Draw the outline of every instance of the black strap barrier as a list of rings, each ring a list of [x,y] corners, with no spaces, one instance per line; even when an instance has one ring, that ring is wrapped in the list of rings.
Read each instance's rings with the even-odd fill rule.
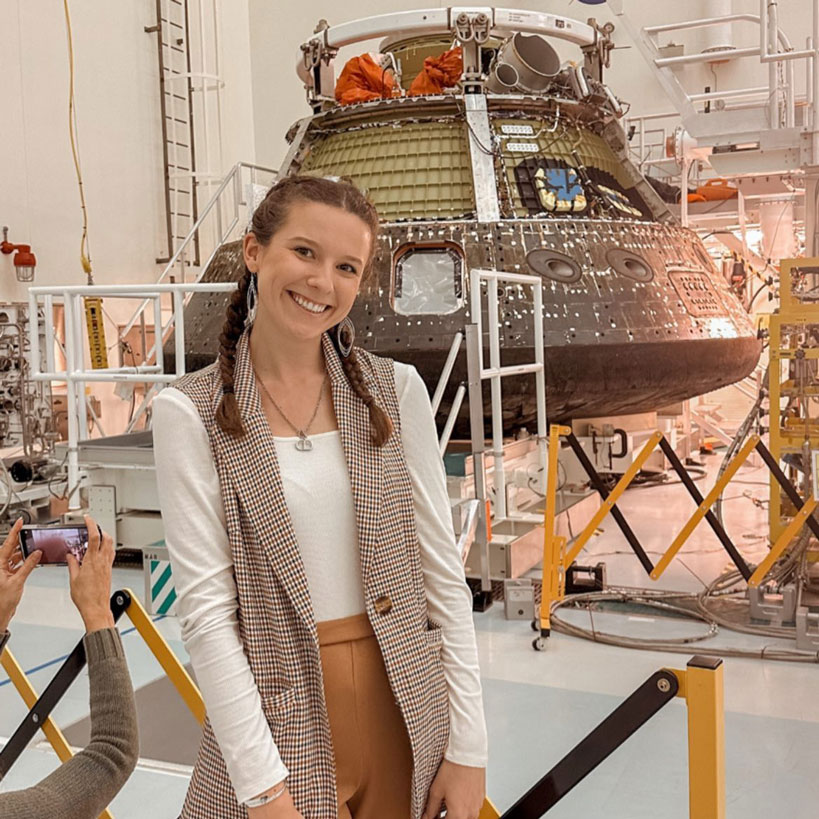
[[[672,699],[677,695],[679,682],[675,674],[665,669],[655,673],[636,690],[628,698],[532,787],[524,796],[502,815],[499,819],[539,819]]]
[[[2,780],[48,718],[55,707],[79,675],[86,664],[86,658],[83,639],[76,645],[0,753],[0,782]],[[114,593],[111,599],[111,610],[116,623],[131,603],[131,597],[126,591],[121,590]]]
[[[726,532],[713,511],[709,509],[706,513],[705,518],[740,572],[746,581],[752,576],[752,570],[745,561]],[[665,437],[663,436],[659,442],[659,446],[693,499],[698,506],[704,502],[704,497],[699,491],[690,475]]]
[[[776,460],[763,442],[759,441],[754,448],[798,512],[805,505],[796,488],[783,472]],[[741,555],[712,510],[707,511],[705,517],[715,534],[746,582],[754,572]],[[659,441],[660,448],[685,487],[698,506],[704,502],[704,498],[666,438],[662,436]],[[590,480],[591,484],[604,500],[608,498],[609,491],[574,434],[570,433],[566,438],[571,448]],[[616,504],[611,507],[611,514],[640,562],[650,575],[654,566]],[[807,518],[806,524],[819,540],[819,521],[812,515]]]
[[[611,507],[610,512],[638,559],[649,575],[653,571],[654,566],[616,504]],[[566,437],[575,455],[583,467],[595,489],[604,500],[608,498],[609,492],[600,476],[586,454],[573,432]]]
[[[773,455],[761,441],[754,447],[758,453],[762,458],[769,470],[788,497],[798,513],[804,504],[797,490],[782,471]],[[806,524],[811,530],[815,536],[819,539],[819,523],[812,514],[806,519]]]

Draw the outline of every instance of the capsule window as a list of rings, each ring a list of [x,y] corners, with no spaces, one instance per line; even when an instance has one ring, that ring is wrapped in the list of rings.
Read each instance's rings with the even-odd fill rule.
[[[463,307],[463,254],[457,245],[447,243],[431,246],[415,245],[397,253],[394,264],[392,304],[395,311],[403,315],[419,315],[428,314],[441,315],[453,313]]]

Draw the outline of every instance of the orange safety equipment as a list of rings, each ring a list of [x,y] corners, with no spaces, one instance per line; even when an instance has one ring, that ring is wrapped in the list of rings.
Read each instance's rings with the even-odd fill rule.
[[[707,201],[715,201],[736,198],[738,194],[737,188],[729,184],[725,179],[718,178],[708,180],[704,185],[697,188],[697,193]]]
[[[443,92],[444,88],[453,86],[460,80],[463,70],[462,48],[458,46],[435,57],[425,57],[423,69],[413,81],[408,91],[408,96],[438,94]]]
[[[335,98],[341,105],[345,105],[383,98],[392,97],[395,80],[389,68],[381,68],[369,54],[364,54],[359,56],[351,58],[345,65],[335,87]]]

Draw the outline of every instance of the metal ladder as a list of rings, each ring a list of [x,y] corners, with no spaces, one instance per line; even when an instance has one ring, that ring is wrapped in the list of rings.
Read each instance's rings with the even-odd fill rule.
[[[501,378],[511,375],[534,374],[536,381],[537,433],[540,463],[545,477],[547,422],[546,411],[542,281],[540,277],[494,270],[475,269],[470,272],[471,322],[465,329],[467,360],[470,425],[474,477],[479,519],[474,541],[480,550],[481,591],[474,605],[482,610],[491,605],[491,588],[489,547],[488,492],[486,482],[486,451],[482,385],[485,380],[491,381],[492,454],[494,461],[493,479],[495,494],[494,518],[497,523],[508,518],[504,464]],[[532,287],[535,362],[508,366],[501,365],[498,282]],[[489,339],[489,368],[484,367],[482,296],[482,285],[487,284],[487,328]]]
[[[146,33],[157,33],[157,42],[164,176],[165,217],[167,238],[167,254],[156,260],[161,263],[168,262],[196,222],[198,214],[193,98],[194,89],[192,79],[190,45],[190,31],[187,0],[156,0],[156,24],[145,28]],[[199,239],[196,235],[188,262],[192,265],[199,265]]]

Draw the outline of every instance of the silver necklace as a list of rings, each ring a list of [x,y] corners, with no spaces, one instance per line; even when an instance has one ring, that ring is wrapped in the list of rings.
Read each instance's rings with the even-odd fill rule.
[[[277,411],[286,423],[296,432],[298,439],[295,444],[297,451],[306,452],[313,450],[313,444],[307,436],[308,433],[316,417],[323,398],[325,384],[327,383],[328,376],[326,372],[320,388],[318,399],[311,417],[307,424],[304,428],[298,428],[285,414],[273,397],[261,379],[257,379],[267,397]]]

